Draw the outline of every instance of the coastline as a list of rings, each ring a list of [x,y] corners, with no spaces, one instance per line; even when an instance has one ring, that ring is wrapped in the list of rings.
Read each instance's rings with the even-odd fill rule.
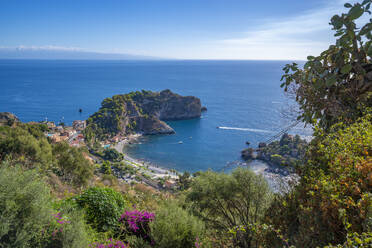
[[[130,164],[134,167],[142,170],[146,173],[149,174],[150,177],[154,179],[163,178],[168,178],[174,180],[178,179],[179,172],[156,165],[150,162],[141,160],[130,156],[123,152],[125,145],[132,143],[130,142],[134,142],[143,135],[139,134],[136,134],[134,135],[130,135],[128,136],[124,139],[114,144],[113,147],[115,150],[124,155],[124,161]]]

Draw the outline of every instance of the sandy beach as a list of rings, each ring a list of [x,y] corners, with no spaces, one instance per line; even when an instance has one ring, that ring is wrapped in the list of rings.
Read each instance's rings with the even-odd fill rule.
[[[168,169],[163,168],[152,163],[147,161],[143,161],[129,156],[123,152],[125,145],[126,145],[133,141],[134,142],[142,135],[138,134],[134,134],[136,135],[131,135],[124,139],[113,145],[113,148],[124,155],[124,161],[129,163],[135,167],[143,170],[152,177],[155,178],[160,178],[169,177],[173,179],[177,179],[178,178],[178,174]]]

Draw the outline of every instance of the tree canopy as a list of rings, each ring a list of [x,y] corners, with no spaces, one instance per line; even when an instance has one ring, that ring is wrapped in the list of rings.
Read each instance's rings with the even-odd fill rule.
[[[345,6],[349,11],[340,15],[334,15],[331,20],[330,24],[335,32],[336,42],[318,56],[308,56],[307,61],[302,69],[295,63],[286,65],[283,69],[285,73],[282,78],[283,82],[282,87],[287,91],[291,86],[295,88],[296,99],[300,106],[302,112],[299,118],[307,123],[313,124],[318,123],[322,128],[327,128],[340,121],[351,123],[363,115],[367,107],[371,107],[372,103],[372,67],[371,63],[372,55],[372,24],[371,19],[359,28],[355,22],[361,18],[371,14],[370,10],[371,0],[366,0],[361,3],[356,3],[352,5],[346,2]]]

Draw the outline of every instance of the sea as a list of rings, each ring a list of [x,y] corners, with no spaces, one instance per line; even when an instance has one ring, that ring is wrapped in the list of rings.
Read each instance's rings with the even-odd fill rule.
[[[293,115],[290,111],[295,105],[292,99],[286,95],[280,86],[283,66],[292,61],[236,61],[184,60],[170,61],[166,60],[150,61],[106,61],[48,60],[0,60],[0,112],[11,112],[18,116],[23,122],[47,120],[69,124],[74,120],[84,120],[98,110],[103,99],[118,94],[123,94],[142,89],[156,91],[167,89],[179,94],[199,97],[208,110],[202,114],[202,118],[167,122],[177,133],[173,135],[163,135],[145,136],[124,149],[129,156],[147,161],[166,168],[192,172],[209,169],[219,171],[241,164],[240,151],[248,147],[257,147],[258,143],[268,140],[294,122]],[[311,129],[301,123],[287,132],[300,135],[305,138],[311,136]]]

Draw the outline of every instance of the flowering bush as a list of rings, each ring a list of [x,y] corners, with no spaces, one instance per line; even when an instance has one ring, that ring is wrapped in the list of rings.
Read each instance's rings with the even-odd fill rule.
[[[54,219],[53,223],[51,223],[52,229],[54,229],[51,235],[52,235],[52,239],[56,239],[58,234],[63,232],[63,227],[64,229],[65,224],[70,224],[71,222],[63,218],[61,213],[60,212],[51,215],[55,218]]]
[[[119,240],[114,240],[110,238],[103,243],[99,243],[97,242],[89,245],[89,247],[96,248],[129,248],[129,246],[123,242]]]
[[[125,231],[129,232],[129,233],[141,238],[146,241],[152,244],[154,243],[151,237],[150,236],[150,228],[149,223],[153,221],[155,218],[155,214],[150,212],[145,211],[141,211],[134,209],[136,210],[131,211],[127,211],[120,216],[119,222],[120,222],[125,225],[124,226]]]

